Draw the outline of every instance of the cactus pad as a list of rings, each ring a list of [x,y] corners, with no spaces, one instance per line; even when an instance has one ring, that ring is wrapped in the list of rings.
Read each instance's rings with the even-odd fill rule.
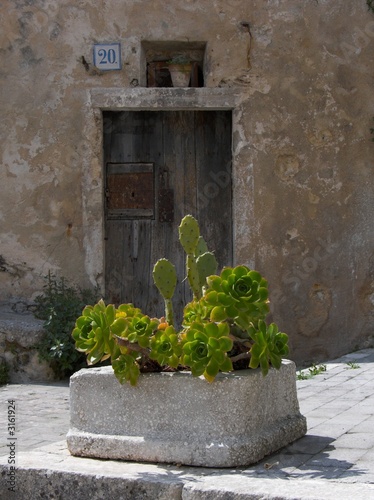
[[[212,252],[205,252],[196,259],[197,268],[199,273],[200,285],[202,287],[206,285],[206,277],[216,274],[218,265],[216,258]]]
[[[191,215],[186,215],[182,220],[179,229],[179,239],[182,246],[187,254],[194,254],[199,241],[200,232],[197,220]]]
[[[174,293],[177,281],[177,276],[176,272],[175,267],[171,262],[166,259],[159,259],[156,263],[153,270],[153,276],[154,282],[164,299],[171,299]]]
[[[206,243],[203,237],[201,235],[198,240],[197,247],[196,245],[195,252],[195,257],[198,257],[203,254],[209,251]]]

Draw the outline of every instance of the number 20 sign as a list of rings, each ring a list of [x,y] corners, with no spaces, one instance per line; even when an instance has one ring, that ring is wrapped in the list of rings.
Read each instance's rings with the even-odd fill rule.
[[[95,67],[101,70],[121,70],[121,48],[120,43],[111,43],[109,44],[95,44],[93,50],[93,58]]]

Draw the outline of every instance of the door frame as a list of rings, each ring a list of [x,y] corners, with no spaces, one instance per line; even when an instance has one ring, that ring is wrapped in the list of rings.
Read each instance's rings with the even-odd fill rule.
[[[188,110],[232,110],[232,191],[233,263],[238,262],[242,240],[245,248],[248,244],[248,233],[244,234],[243,228],[250,228],[253,198],[253,175],[246,174],[247,183],[238,182],[240,169],[241,152],[248,143],[241,138],[242,127],[240,123],[243,113],[239,90],[225,88],[191,88],[185,89],[163,88],[108,89],[100,88],[87,91],[83,137],[80,147],[82,164],[82,214],[84,265],[87,277],[93,285],[98,285],[103,294],[105,294],[104,195],[103,119],[103,111],[143,111],[159,110],[165,111]],[[249,199],[248,210],[238,207],[238,200]],[[253,267],[253,263],[246,258],[247,263],[241,258],[241,262]],[[248,170],[252,169],[253,165],[246,165]]]

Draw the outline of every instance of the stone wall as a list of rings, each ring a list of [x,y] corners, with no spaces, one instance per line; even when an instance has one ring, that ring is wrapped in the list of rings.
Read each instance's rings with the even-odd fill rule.
[[[42,321],[38,320],[30,313],[26,312],[22,314],[15,313],[12,309],[0,306],[0,363],[5,362],[8,369],[9,382],[14,383],[19,383],[43,381],[51,381],[55,379],[53,371],[46,361],[41,361],[36,345],[40,343],[45,334]]]
[[[365,0],[272,0],[175,0],[168,2],[137,0],[54,0],[4,0],[0,6],[1,106],[1,192],[0,301],[5,301],[20,297],[31,301],[42,289],[44,275],[50,270],[82,286],[103,285],[101,109],[97,95],[101,91],[112,109],[127,108],[129,101],[172,109],[182,102],[197,108],[214,107],[220,94],[223,108],[227,95],[233,111],[233,157],[235,262],[254,266],[268,278],[272,293],[272,318],[291,336],[292,358],[299,362],[318,360],[340,355],[371,340],[374,321],[374,245],[372,188],[374,161],[374,148],[369,131],[374,113],[373,88],[373,61],[374,15],[368,11]],[[158,89],[145,90],[144,41],[206,41],[204,68],[205,88],[188,92]],[[102,72],[93,67],[92,44],[109,41],[122,43],[123,70]]]

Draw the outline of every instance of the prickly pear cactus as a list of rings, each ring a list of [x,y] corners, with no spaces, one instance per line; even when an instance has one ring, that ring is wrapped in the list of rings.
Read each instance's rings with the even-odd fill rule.
[[[208,276],[215,275],[217,271],[218,264],[216,258],[212,252],[206,252],[198,256],[196,260],[197,268],[199,276],[200,286],[202,289],[207,286],[206,280]]]
[[[166,320],[170,325],[174,325],[174,318],[172,301],[171,300],[173,296],[177,282],[177,276],[176,272],[175,267],[171,262],[166,259],[161,259],[156,262],[153,271],[153,276],[154,282],[164,299],[165,303],[165,312]]]
[[[189,283],[195,299],[200,299],[202,294],[200,277],[197,265],[195,252],[196,252],[199,242],[201,244],[199,227],[195,217],[188,215],[183,218],[179,227],[179,236],[180,242],[187,255],[186,260],[186,272]]]
[[[201,298],[202,294],[200,283],[200,278],[195,257],[188,253],[186,260],[186,265],[187,277],[195,299],[197,300]]]
[[[203,237],[201,236],[199,236],[198,242],[196,247],[195,250],[195,254],[196,258],[205,253],[208,252],[208,248],[206,243]]]
[[[169,260],[165,259],[159,259],[154,266],[153,271],[153,276],[154,282],[163,297],[167,299],[171,299],[174,293],[177,282],[177,276],[176,272],[175,267]]]
[[[199,226],[197,221],[194,217],[190,215],[186,215],[182,220],[179,227],[179,239],[182,246],[186,253],[187,254],[194,254],[197,247],[199,241],[200,233]]]

